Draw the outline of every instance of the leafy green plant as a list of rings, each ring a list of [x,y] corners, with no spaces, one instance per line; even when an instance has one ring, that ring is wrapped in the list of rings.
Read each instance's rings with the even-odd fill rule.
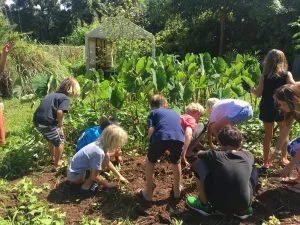
[[[262,225],[280,225],[281,224],[279,220],[280,219],[278,219],[273,215],[269,217],[268,220],[268,221],[263,222]]]
[[[50,225],[54,224],[59,225],[64,225],[65,213],[60,212],[58,209],[53,209],[49,207],[47,203],[38,200],[38,195],[43,192],[43,188],[36,188],[33,184],[31,180],[27,178],[23,178],[12,191],[16,193],[16,198],[17,202],[16,206],[11,207],[6,209],[7,214],[5,218],[3,218],[1,222],[6,221],[7,223],[24,225],[28,224],[33,225]]]

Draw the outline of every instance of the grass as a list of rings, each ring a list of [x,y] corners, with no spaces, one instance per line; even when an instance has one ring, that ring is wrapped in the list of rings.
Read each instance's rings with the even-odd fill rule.
[[[28,126],[32,124],[32,120],[33,114],[37,106],[37,105],[32,106],[32,102],[27,102],[21,103],[19,99],[14,98],[9,100],[4,100],[4,115],[5,119],[6,137],[6,141],[8,142],[12,142],[18,139],[20,135]]]

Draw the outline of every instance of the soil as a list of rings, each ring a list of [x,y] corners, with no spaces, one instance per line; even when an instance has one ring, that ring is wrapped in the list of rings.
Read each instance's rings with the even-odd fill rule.
[[[154,193],[154,198],[152,203],[145,202],[136,194],[138,189],[143,187],[145,178],[144,171],[144,156],[124,156],[124,163],[121,168],[121,173],[131,182],[127,185],[122,185],[117,189],[107,189],[101,188],[96,195],[83,194],[79,191],[79,187],[72,185],[65,181],[65,176],[66,168],[56,172],[46,171],[39,174],[32,175],[35,185],[40,186],[50,186],[48,193],[44,193],[41,197],[41,201],[47,201],[52,207],[59,208],[67,214],[66,219],[66,224],[79,224],[83,216],[87,216],[91,218],[99,218],[102,224],[125,224],[126,221],[135,224],[174,224],[175,219],[183,221],[183,224],[199,224],[203,225],[210,224],[218,225],[237,224],[261,224],[274,214],[280,220],[281,224],[300,224],[300,195],[287,189],[276,174],[260,177],[261,187],[255,197],[253,203],[254,215],[245,220],[241,220],[230,215],[222,216],[212,216],[206,217],[186,207],[184,199],[187,195],[196,194],[196,188],[192,173],[187,169],[183,169],[183,181],[184,185],[183,196],[180,201],[173,199],[171,191],[172,187],[172,175],[171,166],[166,160],[162,160],[156,164],[155,181],[156,187]]]

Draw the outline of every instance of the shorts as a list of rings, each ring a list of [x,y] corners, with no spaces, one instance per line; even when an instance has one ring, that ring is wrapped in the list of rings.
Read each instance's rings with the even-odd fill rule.
[[[278,109],[273,106],[272,105],[268,106],[264,104],[260,104],[259,107],[260,112],[259,117],[260,120],[267,123],[280,122],[284,120],[284,115]]]
[[[86,175],[86,171],[82,172],[84,173],[78,173],[72,172],[68,169],[70,168],[68,166],[67,173],[67,180],[71,181],[72,182],[76,182],[81,179],[82,180],[84,180]]]
[[[300,150],[300,136],[296,138],[289,142],[288,147],[287,145],[287,150],[289,154],[293,157],[295,157],[295,156],[298,150],[299,152]],[[300,161],[297,161],[296,163],[296,167],[299,168],[300,168]]]
[[[233,124],[238,124],[245,121],[249,119],[253,116],[253,111],[251,106],[250,105],[243,107],[240,111],[240,112],[233,116],[227,116],[227,120],[231,122]]]
[[[59,147],[59,145],[64,143],[64,138],[60,136],[59,131],[61,130],[56,126],[47,126],[39,124],[36,124],[35,127],[39,132],[43,134],[43,135],[46,139],[48,141],[54,145],[55,147]]]
[[[156,163],[159,158],[164,154],[166,150],[169,150],[170,151],[170,155],[169,155],[171,163],[173,164],[177,164],[180,163],[181,154],[183,145],[183,142],[175,140],[163,140],[161,141],[153,143],[150,143],[147,155],[148,159],[151,163]]]

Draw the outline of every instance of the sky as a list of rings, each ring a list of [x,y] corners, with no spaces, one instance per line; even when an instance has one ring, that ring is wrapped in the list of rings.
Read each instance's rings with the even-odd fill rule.
[[[11,0],[7,0],[4,2],[8,5],[12,4],[13,1]]]

